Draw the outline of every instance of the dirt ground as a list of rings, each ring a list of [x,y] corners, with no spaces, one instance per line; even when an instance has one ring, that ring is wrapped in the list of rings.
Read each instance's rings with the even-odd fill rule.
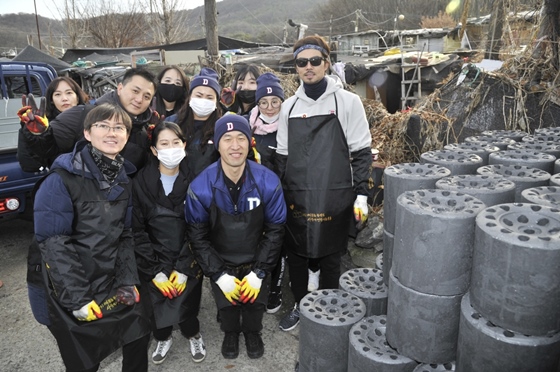
[[[25,220],[16,219],[6,221],[0,220],[0,279],[4,284],[0,289],[0,370],[8,372],[23,371],[65,371],[54,339],[46,327],[37,323],[33,317],[29,305],[25,280],[27,247],[32,238],[33,223]],[[192,362],[187,342],[176,329],[173,334],[174,343],[168,357],[164,363],[158,366],[150,362],[149,371],[293,371],[298,358],[299,338],[299,327],[289,333],[278,330],[278,321],[293,307],[293,299],[287,286],[288,281],[285,277],[284,304],[277,314],[265,314],[262,334],[265,345],[265,353],[262,358],[254,360],[247,357],[242,336],[240,340],[240,356],[234,360],[227,360],[222,357],[220,350],[223,335],[216,321],[216,308],[210,292],[209,281],[205,280],[200,315],[201,329],[207,348],[207,358],[199,364]],[[116,352],[101,363],[100,372],[116,372],[121,370],[121,352]],[[346,256],[343,260],[343,269],[354,266]],[[151,356],[156,344],[152,341],[149,352]],[[373,267],[375,261],[369,260]]]

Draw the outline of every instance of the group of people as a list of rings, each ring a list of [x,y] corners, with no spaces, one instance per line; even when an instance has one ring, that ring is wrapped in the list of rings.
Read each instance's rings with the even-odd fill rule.
[[[313,35],[299,40],[292,49],[301,84],[295,94],[286,100],[279,78],[250,64],[238,70],[232,88],[221,89],[216,71],[205,67],[189,81],[180,67],[166,66],[156,78],[145,70],[129,69],[118,87],[89,106],[81,89],[69,78],[57,78],[46,94],[48,111],[42,112],[35,103],[22,108],[19,113],[22,123],[18,156],[25,171],[47,166],[50,172],[37,184],[34,207],[35,239],[29,251],[28,291],[33,314],[40,323],[47,325],[57,342],[67,371],[97,371],[100,361],[121,346],[123,351],[123,371],[147,371],[150,337],[157,341],[151,362],[161,364],[170,351],[174,325],[189,342],[193,361],[200,362],[207,356],[198,318],[204,277],[209,279],[223,336],[221,354],[231,360],[239,355],[239,337],[242,332],[249,358],[260,358],[265,351],[261,335],[264,312],[276,313],[282,305],[282,282],[287,265],[295,306],[280,320],[279,328],[287,332],[299,324],[299,301],[307,294],[311,274],[320,277],[320,288],[338,288],[341,255],[345,252],[350,229],[360,228],[368,217],[368,183],[371,173],[371,135],[360,97],[345,90],[337,77],[327,75],[330,67],[328,43]]]

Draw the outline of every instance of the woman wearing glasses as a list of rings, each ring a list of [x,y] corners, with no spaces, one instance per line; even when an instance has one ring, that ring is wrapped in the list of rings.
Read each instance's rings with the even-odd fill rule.
[[[248,118],[256,144],[256,148],[260,156],[260,163],[273,171],[273,158],[276,148],[276,134],[278,127],[278,119],[282,103],[284,100],[284,92],[278,77],[272,73],[268,72],[261,75],[257,80],[257,87],[255,97],[257,104],[251,111]]]
[[[97,371],[101,361],[119,347],[123,348],[122,371],[148,371],[147,349],[149,341],[150,323],[136,286],[140,284],[136,267],[131,222],[132,199],[129,175],[137,169],[120,154],[128,140],[132,126],[131,118],[121,107],[113,104],[102,104],[92,109],[86,116],[83,125],[84,140],[77,141],[73,152],[60,155],[54,162],[50,173],[41,180],[36,194],[34,208],[35,236],[40,250],[43,285],[48,294],[49,328],[56,340],[67,371]]]
[[[268,72],[259,76],[256,81],[257,85],[255,96],[256,105],[251,111],[248,119],[252,130],[256,149],[261,159],[254,159],[273,171],[273,159],[275,155],[277,146],[276,135],[278,127],[278,119],[284,97],[284,92],[278,77],[272,73]],[[271,274],[271,288],[266,309],[267,313],[275,313],[280,309],[282,302],[282,294],[281,289],[285,268],[285,255],[283,252]]]

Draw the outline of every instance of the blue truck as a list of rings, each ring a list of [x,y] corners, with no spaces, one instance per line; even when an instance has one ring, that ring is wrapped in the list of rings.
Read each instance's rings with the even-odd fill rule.
[[[49,170],[45,169],[32,173],[22,171],[17,158],[18,132],[20,127],[20,121],[17,112],[22,106],[22,95],[27,95],[31,93],[36,97],[41,97],[45,95],[47,87],[57,76],[55,69],[48,64],[36,62],[0,62],[0,90],[2,101],[0,108],[0,220],[10,217],[27,216],[32,215],[32,205],[31,194],[35,183]]]

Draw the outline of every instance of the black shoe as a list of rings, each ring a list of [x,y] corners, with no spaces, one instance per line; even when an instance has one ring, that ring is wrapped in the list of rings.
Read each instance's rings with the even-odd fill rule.
[[[282,304],[282,293],[280,292],[270,292],[266,309],[266,312],[270,314],[275,313],[279,310]]]
[[[221,351],[224,358],[229,359],[234,359],[238,357],[239,353],[239,334],[234,332],[226,332],[224,338]]]
[[[259,333],[244,333],[247,352],[249,358],[254,359],[262,357],[264,353],[264,344],[261,337]]]

